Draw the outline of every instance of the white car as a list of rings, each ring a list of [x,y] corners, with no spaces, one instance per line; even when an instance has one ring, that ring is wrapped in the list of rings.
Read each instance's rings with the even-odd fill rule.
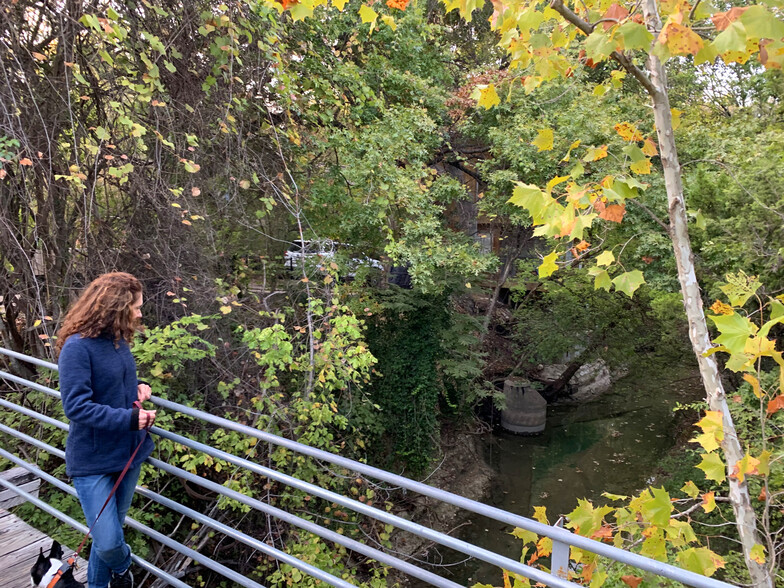
[[[323,260],[333,260],[340,244],[328,239],[326,240],[294,240],[289,248],[284,254],[284,267],[291,272],[300,272],[302,263],[311,259],[315,262]],[[353,278],[360,267],[366,267],[383,270],[384,266],[380,261],[366,256],[354,257],[349,259],[341,258],[345,265],[346,273],[342,276],[346,278]]]
[[[299,270],[303,261],[312,258],[332,259],[335,253],[335,245],[333,241],[329,240],[318,241],[316,240],[294,240],[289,248],[284,254],[284,267],[290,271]]]

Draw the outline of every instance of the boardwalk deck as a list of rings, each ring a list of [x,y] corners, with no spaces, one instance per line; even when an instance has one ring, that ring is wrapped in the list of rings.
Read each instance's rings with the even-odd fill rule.
[[[52,540],[41,532],[28,525],[6,510],[0,509],[0,585],[4,588],[30,588],[30,571],[38,556],[41,548],[47,553],[51,546]],[[74,573],[75,579],[86,584],[87,562],[79,557],[77,568]],[[70,556],[73,552],[64,547],[66,557]]]

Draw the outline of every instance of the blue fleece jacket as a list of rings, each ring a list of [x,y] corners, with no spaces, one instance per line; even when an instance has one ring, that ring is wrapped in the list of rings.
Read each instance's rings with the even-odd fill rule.
[[[138,430],[138,410],[132,407],[137,397],[138,382],[135,362],[127,343],[123,340],[116,347],[111,336],[105,335],[93,338],[84,338],[77,334],[69,337],[63,346],[59,357],[60,389],[65,416],[71,421],[66,446],[66,472],[70,477],[121,472],[145,432]],[[146,440],[134,459],[134,466],[150,456],[154,445],[148,434]]]

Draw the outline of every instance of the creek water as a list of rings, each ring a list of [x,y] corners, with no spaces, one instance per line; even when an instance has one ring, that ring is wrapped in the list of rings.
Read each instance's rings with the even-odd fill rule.
[[[576,507],[579,497],[601,502],[603,492],[630,496],[653,482],[659,461],[675,444],[676,416],[673,409],[677,403],[687,404],[705,397],[696,367],[690,366],[657,366],[638,369],[615,383],[608,392],[580,406],[549,406],[546,429],[541,436],[523,437],[505,433],[488,435],[483,456],[493,472],[490,492],[481,501],[527,517],[533,516],[534,506],[545,506],[550,524]],[[474,514],[457,533],[461,539],[519,561],[522,543],[509,534],[512,527]],[[439,569],[437,573],[469,587],[476,582],[503,585],[499,569],[476,559]],[[461,561],[450,554],[444,560]]]

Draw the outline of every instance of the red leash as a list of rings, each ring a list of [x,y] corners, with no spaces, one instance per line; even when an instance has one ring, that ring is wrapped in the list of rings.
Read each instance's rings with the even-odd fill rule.
[[[148,433],[148,427],[145,427],[143,436],[130,457],[119,476],[106,500],[100,510],[95,520],[88,530],[74,554],[63,564],[47,586],[47,588],[53,588],[65,572],[72,567],[74,567],[80,552],[84,546],[95,525],[111,499],[114,495],[124,477],[132,464],[134,459],[145,440]],[[141,409],[142,405],[138,400],[133,403],[134,407]]]

